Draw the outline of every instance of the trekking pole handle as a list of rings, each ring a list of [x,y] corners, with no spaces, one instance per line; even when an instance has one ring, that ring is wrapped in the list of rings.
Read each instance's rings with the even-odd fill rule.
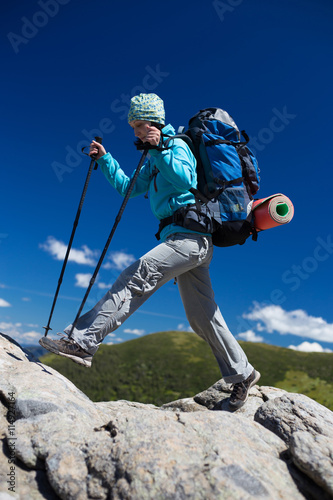
[[[95,141],[99,143],[100,144],[102,144],[102,138],[97,136],[95,137]],[[98,166],[97,162],[95,162],[94,170],[97,170]]]

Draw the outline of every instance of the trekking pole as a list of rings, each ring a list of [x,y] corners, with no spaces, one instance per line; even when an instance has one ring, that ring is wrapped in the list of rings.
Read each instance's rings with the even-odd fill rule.
[[[97,275],[102,264],[104,258],[114,234],[123,213],[140,171],[148,153],[149,149],[144,149],[142,156],[130,183],[120,209],[117,215],[113,226],[107,241],[104,248],[91,279],[90,280],[89,285],[76,316],[71,328],[68,338],[70,339],[82,311],[91,289],[95,281]]]
[[[67,263],[73,240],[80,216],[83,204],[86,194],[90,178],[93,168],[96,170],[98,165],[95,161],[95,157],[92,156],[89,168],[83,190],[74,222],[72,231],[61,271],[51,310],[47,326],[42,328],[46,329],[45,330],[45,338],[47,335],[49,330],[53,330],[50,326],[51,321],[59,292],[63,277]],[[102,138],[98,137],[95,137],[95,141],[102,144]]]

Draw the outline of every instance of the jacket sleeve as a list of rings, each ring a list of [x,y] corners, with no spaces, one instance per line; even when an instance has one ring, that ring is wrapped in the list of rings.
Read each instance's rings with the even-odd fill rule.
[[[132,177],[135,172],[133,172],[131,177],[128,177],[119,165],[109,152],[97,160],[97,162],[100,166],[103,173],[112,186],[123,196],[125,196]],[[142,167],[133,188],[130,196],[133,197],[146,192],[149,185],[149,164],[147,161]]]
[[[173,185],[176,190],[182,192],[186,191],[193,187],[196,187],[197,178],[196,175],[196,161],[188,146],[186,144],[182,139],[175,139],[170,149],[166,150],[166,151],[150,150],[150,154],[156,166],[164,178]]]

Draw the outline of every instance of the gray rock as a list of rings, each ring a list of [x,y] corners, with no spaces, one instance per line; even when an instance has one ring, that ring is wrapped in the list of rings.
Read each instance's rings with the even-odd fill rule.
[[[114,415],[107,425],[100,429],[104,435],[107,431],[112,438],[111,454],[113,465],[104,477],[112,489],[115,498],[166,499],[248,498],[260,496],[264,498],[303,498],[289,476],[286,464],[280,459],[280,455],[285,449],[284,442],[255,423],[225,412],[184,412],[156,411],[148,408],[142,416],[142,411],[123,410]],[[100,454],[97,463],[104,464],[110,460],[101,460]],[[107,448],[104,452],[110,454]]]
[[[287,394],[287,391],[278,388],[265,386],[258,387],[258,389],[264,402],[274,399],[278,397],[282,397],[283,395]]]
[[[282,396],[266,402],[258,409],[255,415],[255,420],[268,429],[276,434],[288,444],[293,461],[297,467],[333,496],[333,413],[323,406],[304,395],[288,393]]]
[[[87,484],[86,480],[88,473],[88,469],[85,460],[85,454],[78,448],[68,444],[67,446],[59,447],[57,451],[50,453],[46,460],[46,465],[47,475],[51,485],[60,498],[65,500],[70,499],[88,499]]]
[[[229,397],[232,390],[231,384],[226,384],[222,378],[213,385],[204,391],[194,396],[194,401],[199,404],[211,410],[220,410],[222,402]]]
[[[198,403],[192,398],[184,398],[162,405],[160,409],[165,410],[187,412],[208,411],[208,408]]]
[[[290,441],[290,449],[295,465],[301,470],[310,477],[333,497],[333,434],[329,437],[321,434],[315,434],[304,431],[298,431],[292,434]]]
[[[327,436],[333,436],[333,412],[304,395],[290,393],[286,393],[281,397],[277,397],[262,404],[255,414],[255,420],[268,429],[275,433],[285,441],[289,443],[292,434],[298,431],[307,431],[313,434],[323,434]]]
[[[133,408],[144,410],[151,409],[159,410],[159,407],[152,404],[146,404],[142,403],[123,400],[117,400],[119,401],[101,402],[94,403],[95,407],[97,407],[99,411],[101,411],[109,416],[111,412],[116,412]]]
[[[46,498],[49,500],[55,500],[59,498],[55,493],[48,480],[45,471],[39,470],[29,470],[19,461],[17,455],[14,460],[14,465],[8,461],[12,460],[11,455],[5,435],[8,429],[8,422],[6,418],[7,409],[4,405],[0,403],[0,426],[1,430],[0,437],[1,441],[0,448],[0,500],[12,500],[15,498],[22,500],[41,500]],[[8,478],[7,474],[11,473],[10,466],[15,466],[15,479],[14,492],[7,489],[11,486],[7,482]]]
[[[5,339],[0,334],[0,346],[1,350],[0,367],[6,374],[0,381],[0,395],[8,402],[10,401],[9,394],[14,393],[16,416],[18,419],[55,411],[69,413],[75,415],[79,415],[88,422],[99,419],[99,413],[94,404],[90,399],[71,382],[55,370],[39,362],[29,361],[29,356],[18,347],[16,343],[12,343]]]
[[[228,410],[228,400],[231,388],[221,380],[198,395],[169,403],[160,407],[133,402],[121,401],[93,403],[69,381],[54,370],[33,359],[14,342],[0,335],[0,434],[3,448],[0,454],[0,497],[8,493],[5,474],[8,462],[12,437],[7,419],[9,407],[16,411],[15,432],[15,468],[18,477],[16,499],[60,498],[66,500],[104,499],[155,500],[259,499],[268,500],[328,499],[332,493],[332,412],[303,396],[290,394],[275,388],[254,386],[251,390],[247,404],[235,413]]]
[[[28,467],[32,469],[45,469],[45,461],[49,456],[54,454],[59,451],[59,448],[64,449],[68,447],[78,448],[90,434],[93,434],[93,421],[89,424],[79,417],[68,414],[51,412],[52,413],[42,414],[32,418],[18,420],[16,423],[16,433],[17,437],[16,444],[16,456]]]

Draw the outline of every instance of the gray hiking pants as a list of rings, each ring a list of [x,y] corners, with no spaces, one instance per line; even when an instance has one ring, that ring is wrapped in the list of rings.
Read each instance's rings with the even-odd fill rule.
[[[245,354],[229,330],[215,301],[209,274],[209,265],[212,259],[213,249],[211,238],[196,234],[176,233],[150,251],[122,272],[106,295],[96,304],[94,308],[80,317],[73,332],[72,337],[83,349],[93,355],[106,336],[117,329],[132,314],[157,290],[168,281],[176,277],[181,297],[189,323],[194,331],[209,344],[221,370],[222,376],[227,383],[236,383],[246,379],[251,373],[253,368],[249,363]],[[66,328],[65,332],[70,333],[71,325]]]

